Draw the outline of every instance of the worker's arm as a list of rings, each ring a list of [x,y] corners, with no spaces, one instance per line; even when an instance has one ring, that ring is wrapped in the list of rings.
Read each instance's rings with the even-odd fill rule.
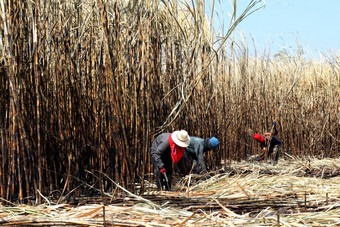
[[[151,152],[152,157],[154,162],[154,166],[155,164],[159,169],[163,169],[164,168],[164,164],[161,157],[165,153],[169,146],[170,145],[165,142],[161,142],[157,147],[158,148],[153,149]]]
[[[278,131],[276,127],[276,123],[274,120],[271,132],[272,137],[273,136],[277,136],[278,135]]]
[[[196,157],[197,155],[198,162],[201,168],[204,173],[207,173],[208,171],[205,164],[204,155],[204,148],[203,144],[199,146],[196,152]]]

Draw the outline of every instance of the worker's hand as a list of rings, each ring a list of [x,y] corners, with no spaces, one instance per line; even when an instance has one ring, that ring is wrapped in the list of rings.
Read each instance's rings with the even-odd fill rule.
[[[166,169],[165,168],[161,168],[163,169],[160,169],[160,171],[162,174],[166,173]]]

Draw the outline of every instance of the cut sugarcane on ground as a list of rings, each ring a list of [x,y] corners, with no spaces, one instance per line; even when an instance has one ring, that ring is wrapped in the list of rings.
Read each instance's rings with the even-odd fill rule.
[[[190,175],[180,178],[176,178],[177,182],[174,186],[174,191],[168,192],[157,192],[154,184],[147,182],[148,191],[142,196],[127,193],[122,190],[121,194],[113,196],[107,194],[103,197],[86,197],[75,198],[72,203],[57,204],[48,198],[45,198],[46,203],[39,206],[32,206],[12,204],[0,207],[0,225],[56,225],[93,226],[105,224],[119,226],[209,226],[213,225],[234,226],[271,226],[280,224],[282,226],[340,226],[340,220],[340,159],[305,159],[291,158],[287,156],[287,160],[281,159],[276,166],[269,163],[243,161],[239,162],[231,161],[226,168],[203,175]]]

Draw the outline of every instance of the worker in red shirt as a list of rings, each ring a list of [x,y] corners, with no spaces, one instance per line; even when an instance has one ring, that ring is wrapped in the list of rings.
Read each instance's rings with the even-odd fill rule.
[[[184,153],[184,149],[188,146],[190,142],[190,138],[186,130],[181,130],[179,131],[175,131],[172,133],[163,133],[157,136],[153,142],[151,146],[150,152],[152,160],[156,173],[156,182],[158,190],[162,190],[164,186],[166,190],[171,191],[172,169],[172,163],[178,163],[182,158]]]
[[[261,161],[268,157],[272,154],[274,154],[274,164],[277,164],[279,158],[279,154],[281,145],[281,141],[273,135],[275,135],[279,134],[276,128],[276,122],[273,122],[273,127],[271,131],[269,132],[264,133],[264,135],[256,134],[254,134],[254,139],[258,142],[259,142],[262,152],[263,151],[261,155],[254,160],[259,161]]]

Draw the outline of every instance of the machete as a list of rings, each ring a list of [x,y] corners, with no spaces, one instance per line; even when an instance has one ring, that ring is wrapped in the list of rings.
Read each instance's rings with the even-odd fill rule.
[[[170,190],[168,178],[166,172],[163,173],[166,183],[167,183],[167,189]]]

